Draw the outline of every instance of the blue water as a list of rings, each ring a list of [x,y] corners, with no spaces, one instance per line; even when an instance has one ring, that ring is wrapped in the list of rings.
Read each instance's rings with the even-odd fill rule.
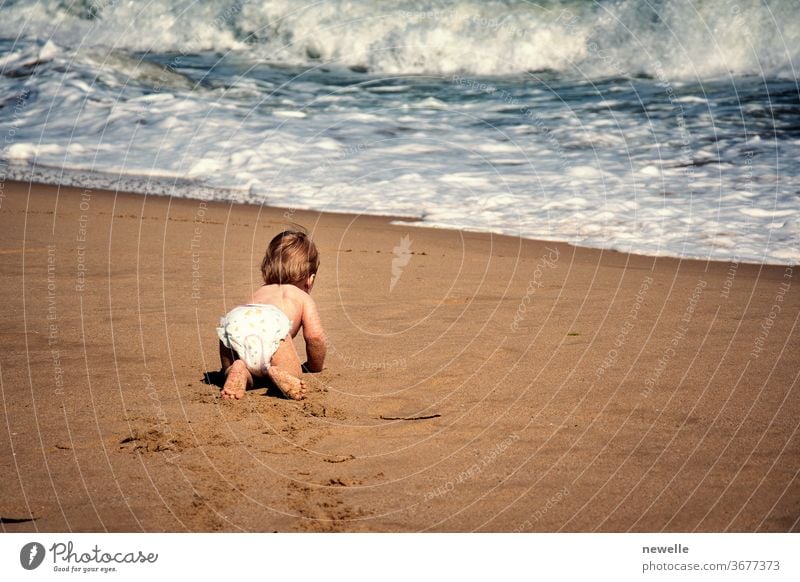
[[[635,2],[411,1],[388,4],[368,1],[159,2],[4,2],[0,12],[0,177],[293,207],[400,216],[408,224],[484,231],[655,255],[786,264],[800,262],[800,93],[796,75],[800,61],[800,6],[797,2],[744,0]]]

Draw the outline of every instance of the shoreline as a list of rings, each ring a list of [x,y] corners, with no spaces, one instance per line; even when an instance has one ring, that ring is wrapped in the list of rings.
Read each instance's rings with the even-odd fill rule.
[[[7,344],[0,366],[10,446],[0,457],[10,483],[0,507],[4,531],[546,531],[550,532],[701,531],[800,531],[800,386],[800,288],[795,267],[654,257],[490,234],[391,224],[388,218],[6,182],[0,243],[8,295],[2,306]],[[258,265],[266,242],[290,220],[305,225],[318,243],[322,262],[314,294],[331,342],[324,372],[306,376],[310,397],[296,404],[257,388],[238,403],[221,402],[208,376],[219,369],[214,325],[259,282]]]
[[[119,194],[177,199],[226,205],[247,206],[265,208],[273,208],[280,211],[300,211],[313,214],[317,213],[346,216],[368,216],[391,221],[399,221],[406,227],[483,234],[490,236],[533,241],[539,243],[549,242],[598,251],[664,259],[668,258],[681,261],[691,261],[778,267],[795,266],[791,263],[781,263],[759,262],[743,259],[735,254],[732,258],[725,259],[686,257],[664,254],[658,255],[646,254],[635,251],[624,251],[608,248],[587,246],[561,240],[551,240],[499,233],[489,230],[477,230],[461,227],[434,226],[421,222],[420,218],[399,215],[363,213],[356,214],[352,212],[293,208],[249,201],[220,199],[213,197],[213,193],[239,192],[233,189],[208,188],[199,183],[195,184],[190,181],[184,182],[176,178],[166,178],[153,177],[154,188],[158,190],[161,183],[164,188],[181,183],[181,187],[189,188],[194,187],[212,193],[210,198],[197,198],[186,196],[179,196],[156,191],[150,192],[144,190],[118,190]],[[110,189],[106,186],[85,186],[77,183],[79,179],[75,179],[76,184],[59,184],[54,182],[40,181],[30,182],[14,177],[5,181],[6,184],[26,185],[31,184],[41,187],[53,188],[86,189],[114,194],[115,190]],[[96,172],[88,176],[112,176],[101,172]],[[137,176],[126,176],[118,179],[124,183],[126,179],[133,179]],[[420,221],[415,223],[410,221]]]

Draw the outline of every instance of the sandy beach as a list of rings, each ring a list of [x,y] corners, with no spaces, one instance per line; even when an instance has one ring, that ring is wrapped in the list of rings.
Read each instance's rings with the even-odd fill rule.
[[[5,182],[2,201],[3,347],[0,370],[4,423],[0,466],[5,476],[0,509],[3,531],[238,532],[306,531],[783,532],[800,530],[800,333],[800,288],[797,268],[645,257],[479,233],[416,228],[379,217],[323,213]],[[260,282],[258,267],[268,240],[291,222],[307,226],[319,246],[322,262],[314,292],[331,342],[324,372],[306,376],[310,397],[298,403],[259,387],[235,404],[219,400],[216,325],[223,312],[244,301]]]

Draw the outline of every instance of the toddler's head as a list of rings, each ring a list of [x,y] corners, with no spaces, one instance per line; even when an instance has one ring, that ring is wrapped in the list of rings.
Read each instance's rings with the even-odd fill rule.
[[[289,284],[294,285],[306,291],[311,291],[319,265],[319,258],[316,246],[307,233],[303,230],[287,230],[277,235],[270,241],[261,265],[261,270],[265,284]]]

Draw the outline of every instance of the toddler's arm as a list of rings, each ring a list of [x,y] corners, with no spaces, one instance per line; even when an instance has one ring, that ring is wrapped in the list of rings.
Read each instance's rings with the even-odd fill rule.
[[[316,305],[311,297],[307,295],[303,310],[302,321],[303,335],[306,345],[307,362],[306,366],[309,372],[320,372],[323,368],[324,361],[327,349],[327,340]]]

